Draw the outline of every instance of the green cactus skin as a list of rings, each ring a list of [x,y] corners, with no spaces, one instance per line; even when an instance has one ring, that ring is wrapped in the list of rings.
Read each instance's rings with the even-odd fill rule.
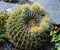
[[[6,21],[8,18],[9,17],[6,12],[0,12],[0,42],[4,41],[3,37],[4,38],[7,38],[6,33],[5,34],[6,28],[5,30],[6,26],[5,28],[6,22]]]
[[[24,49],[29,50],[33,50],[38,48],[42,46],[46,40],[47,36],[45,35],[47,35],[44,30],[41,34],[40,32],[36,33],[29,31],[28,26],[29,21],[30,19],[34,19],[35,26],[39,26],[40,23],[43,18],[44,17],[48,15],[49,14],[45,14],[47,13],[43,10],[43,13],[40,9],[34,10],[32,7],[31,11],[28,7],[28,9],[24,9],[25,11],[24,12],[22,11],[23,9],[19,9],[12,13],[12,14],[7,21],[6,27],[6,31],[7,35],[10,40],[16,47],[21,47],[19,48],[26,50]]]

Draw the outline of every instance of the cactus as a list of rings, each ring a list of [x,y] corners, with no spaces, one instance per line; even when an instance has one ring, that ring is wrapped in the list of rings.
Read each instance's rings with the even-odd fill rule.
[[[7,37],[5,33],[6,29],[5,30],[6,21],[8,18],[8,16],[6,12],[0,12],[0,42],[5,40],[2,39]]]
[[[36,49],[42,46],[46,40],[47,36],[46,38],[47,34],[46,31],[48,31],[50,27],[51,24],[49,23],[51,23],[50,20],[49,16],[42,6],[41,6],[38,4],[34,3],[32,6],[28,4],[25,4],[21,6],[22,7],[13,12],[7,21],[6,26],[6,31],[7,35],[10,40],[10,42],[12,42],[16,47],[20,47],[21,49],[32,50]]]

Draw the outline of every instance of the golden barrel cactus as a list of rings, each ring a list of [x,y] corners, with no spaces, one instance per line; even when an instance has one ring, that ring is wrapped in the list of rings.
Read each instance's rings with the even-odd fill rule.
[[[7,21],[6,27],[6,31],[7,35],[12,43],[16,46],[18,47],[18,45],[21,49],[32,50],[36,49],[42,46],[46,40],[46,37],[47,33],[45,33],[48,29],[49,31],[50,23],[51,23],[49,17],[49,16],[42,6],[41,6],[38,4],[34,3],[33,5],[25,4],[23,5],[11,14],[11,15]]]

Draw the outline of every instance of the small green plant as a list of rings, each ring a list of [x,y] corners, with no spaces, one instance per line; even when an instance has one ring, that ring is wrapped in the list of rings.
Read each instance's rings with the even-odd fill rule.
[[[51,42],[54,42],[55,44],[55,48],[58,50],[60,49],[60,35],[57,35],[57,31],[53,30],[55,31],[51,31],[50,34],[52,38],[51,37]]]

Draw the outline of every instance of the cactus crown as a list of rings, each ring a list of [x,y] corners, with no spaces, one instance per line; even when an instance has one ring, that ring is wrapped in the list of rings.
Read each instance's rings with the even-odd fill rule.
[[[43,8],[37,4],[34,4],[31,6],[27,4],[25,4],[22,6],[23,7],[19,9],[14,12],[9,18],[6,25],[7,26],[6,31],[7,29],[6,34],[7,32],[9,39],[10,37],[11,42],[12,42],[17,46],[28,48],[30,49],[32,46],[34,48],[38,46],[36,45],[40,46],[41,44],[41,42],[43,39],[44,41],[44,37],[41,41],[42,34],[43,34],[43,36],[45,35],[44,32],[49,29],[50,25],[50,18],[49,20],[48,15],[44,9],[45,8]]]

